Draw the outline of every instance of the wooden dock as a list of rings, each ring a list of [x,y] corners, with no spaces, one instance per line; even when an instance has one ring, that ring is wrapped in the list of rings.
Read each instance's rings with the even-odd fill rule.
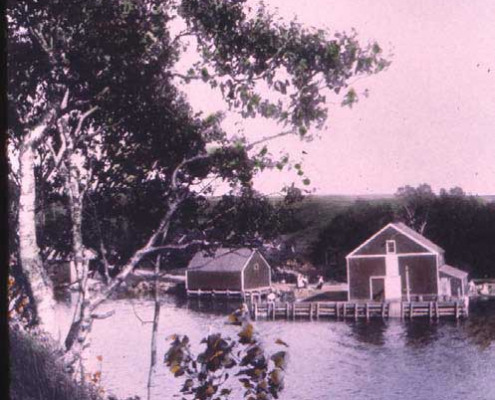
[[[295,320],[303,319],[310,320],[318,320],[322,318],[345,319],[365,319],[399,317],[403,319],[411,319],[420,317],[433,319],[437,319],[445,317],[453,317],[457,319],[463,318],[468,316],[468,310],[464,301],[452,301],[448,302],[407,302],[397,303],[375,302],[360,303],[344,302],[283,302],[285,303],[256,302],[248,303],[249,310],[252,318],[255,320],[262,319],[274,320],[278,319]],[[394,309],[399,311],[394,313]]]
[[[270,293],[270,287],[264,287],[251,290],[246,290],[242,291],[236,290],[187,290],[187,297],[216,297],[235,298],[243,300],[250,303],[260,302],[263,297]]]

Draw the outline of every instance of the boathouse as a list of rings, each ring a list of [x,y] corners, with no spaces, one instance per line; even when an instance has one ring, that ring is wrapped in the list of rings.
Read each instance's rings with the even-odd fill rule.
[[[356,300],[388,301],[393,300],[436,300],[441,298],[458,297],[464,297],[467,293],[467,273],[456,268],[445,264],[443,249],[415,231],[402,223],[390,223],[377,232],[353,251],[346,257],[347,267],[347,279],[349,287],[348,297],[349,301]]]
[[[213,294],[240,295],[253,292],[262,293],[268,291],[271,286],[271,269],[268,263],[259,251],[246,248],[234,249],[221,248],[216,250],[213,254],[208,254],[204,252],[198,252],[191,260],[186,271],[186,287],[188,295]]]

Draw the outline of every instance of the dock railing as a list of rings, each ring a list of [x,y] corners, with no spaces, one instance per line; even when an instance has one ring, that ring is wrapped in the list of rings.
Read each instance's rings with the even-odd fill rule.
[[[253,320],[263,319],[274,320],[278,319],[295,320],[299,319],[316,320],[323,318],[346,319],[364,319],[398,317],[405,319],[411,319],[421,317],[433,319],[438,319],[442,317],[453,317],[457,319],[468,317],[468,307],[466,303],[460,300],[445,302],[402,302],[398,303],[380,302],[247,302]],[[400,310],[398,313],[393,310]]]

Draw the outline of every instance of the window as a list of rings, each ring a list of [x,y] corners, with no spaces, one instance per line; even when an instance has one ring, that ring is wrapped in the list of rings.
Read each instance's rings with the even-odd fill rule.
[[[396,252],[396,244],[395,240],[387,240],[386,243],[386,253],[389,254],[395,254]]]
[[[254,266],[254,270],[257,271],[259,270],[259,263],[255,263]]]

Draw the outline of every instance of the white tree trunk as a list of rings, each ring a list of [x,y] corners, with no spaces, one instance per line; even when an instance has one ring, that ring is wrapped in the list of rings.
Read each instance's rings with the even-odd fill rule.
[[[78,359],[85,359],[85,351],[89,346],[89,335],[91,331],[93,321],[89,307],[89,291],[88,284],[89,260],[86,259],[82,233],[83,211],[83,203],[84,191],[81,191],[79,184],[79,175],[77,167],[73,163],[69,163],[66,179],[66,186],[69,196],[69,202],[72,226],[72,252],[77,273],[78,289],[78,299],[76,307],[74,311],[74,317],[68,334],[65,341],[65,346],[72,358],[71,365]]]
[[[55,316],[53,289],[51,281],[43,267],[42,261],[36,235],[36,214],[35,209],[36,205],[35,164],[35,153],[33,147],[30,143],[25,143],[22,147],[20,153],[20,187],[19,210],[19,229],[18,227],[20,260],[23,272],[27,278],[28,285],[32,295],[33,305],[36,321],[41,328],[56,338],[58,333],[58,327]]]

